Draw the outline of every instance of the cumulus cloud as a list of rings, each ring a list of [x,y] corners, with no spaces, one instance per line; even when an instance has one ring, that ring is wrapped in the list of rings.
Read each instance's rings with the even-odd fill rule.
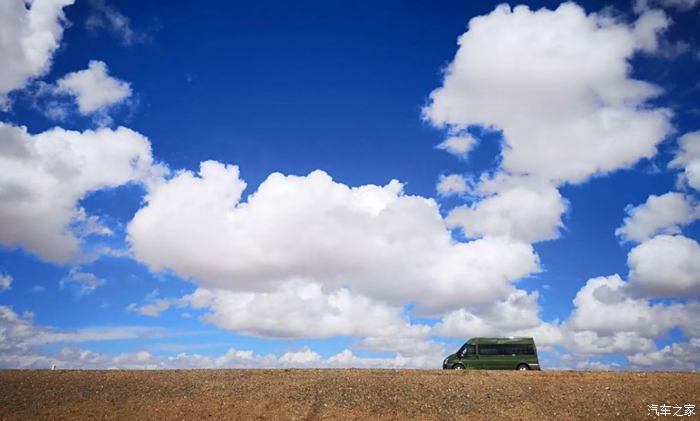
[[[258,364],[265,366],[277,360],[273,357],[269,358],[255,355],[249,351],[240,351],[233,348],[223,355],[215,359],[207,356],[182,353],[175,356],[164,357],[155,355],[147,351],[138,351],[122,353],[114,355],[72,347],[67,347],[54,354],[36,351],[19,354],[0,354],[0,367],[7,368],[37,369],[53,367],[64,369],[171,369],[194,368],[248,368]]]
[[[468,31],[460,36],[458,53],[447,69],[442,86],[431,93],[429,105],[424,109],[424,116],[435,125],[459,131],[473,124],[502,130],[505,145],[502,150],[502,170],[515,175],[528,175],[555,182],[581,182],[592,176],[631,166],[641,159],[655,156],[657,146],[671,130],[669,110],[650,107],[645,101],[659,94],[659,87],[631,78],[629,61],[636,51],[650,44],[650,30],[640,30],[604,15],[588,14],[574,3],[565,3],[553,11],[545,9],[533,11],[524,6],[498,6],[492,13],[471,19]],[[660,26],[650,25],[656,34]]]
[[[462,133],[473,125],[502,133],[501,159],[496,171],[483,174],[473,190],[479,195],[479,201],[452,209],[446,221],[451,228],[461,228],[467,238],[504,236],[529,243],[558,239],[569,204],[557,189],[562,184],[583,182],[594,176],[633,166],[641,159],[654,157],[657,146],[672,131],[670,110],[650,106],[648,101],[661,93],[660,88],[631,77],[630,61],[639,51],[654,52],[658,47],[659,36],[671,22],[662,11],[646,11],[631,25],[606,14],[587,13],[575,3],[564,3],[554,10],[502,5],[489,14],[470,19],[468,31],[459,37],[457,53],[445,71],[442,85],[433,91],[423,113],[427,120],[451,133]]]
[[[2,291],[11,289],[11,286],[13,282],[13,277],[7,274],[0,274],[0,292]]]
[[[173,301],[169,299],[164,299],[155,299],[147,303],[140,306],[134,303],[127,306],[127,310],[140,314],[144,316],[155,317],[159,316],[162,312],[167,311],[173,305]]]
[[[74,72],[67,74],[56,82],[56,92],[68,94],[74,96],[78,104],[78,108],[81,114],[85,115],[93,113],[122,102],[131,95],[132,91],[129,83],[120,80],[112,77],[108,73],[107,66],[103,61],[90,61],[87,69]]]
[[[32,313],[17,314],[8,306],[0,305],[0,355],[20,355],[31,351],[41,345],[75,343],[91,341],[103,341],[160,337],[166,334],[164,330],[159,328],[135,326],[127,327],[99,327],[74,330],[60,330],[34,324]]]
[[[75,259],[79,254],[81,236],[96,234],[109,234],[109,230],[101,226],[96,217],[87,215],[77,203],[89,193],[134,182],[152,183],[165,172],[165,168],[154,164],[149,141],[141,135],[127,128],[91,130],[80,132],[56,128],[34,135],[28,133],[26,128],[0,122],[0,165],[3,169],[0,179],[0,245],[7,247],[21,247],[47,261],[62,263]]]
[[[574,309],[570,318],[567,322],[568,327],[576,331],[593,331],[600,334],[612,336],[620,332],[632,332],[640,334],[646,337],[658,337],[666,333],[673,327],[683,324],[686,319],[685,308],[681,306],[652,305],[645,299],[631,297],[627,295],[626,290],[627,283],[617,275],[590,279],[577,294],[574,300]]]
[[[637,293],[649,296],[663,297],[694,296],[700,295],[700,246],[695,240],[679,235],[660,235],[644,242],[630,251],[628,258],[630,288]]]
[[[435,363],[440,361],[446,353],[445,345],[426,338],[416,335],[414,336],[371,336],[363,338],[359,343],[357,347],[367,350],[383,352],[392,352],[405,357],[421,359]]]
[[[411,325],[408,320],[401,317],[401,309],[389,306],[342,288],[325,294],[320,284],[298,280],[293,280],[281,284],[276,290],[268,292],[235,292],[224,290],[213,290],[199,289],[184,299],[196,308],[207,307],[212,309],[203,319],[222,328],[256,336],[285,338],[302,337],[322,338],[334,336],[376,336],[398,338],[407,336],[411,337],[424,336],[428,327]]]
[[[480,306],[473,306],[469,309],[464,308],[456,310],[445,315],[433,328],[431,333],[435,335],[462,338],[485,336],[502,336],[533,337],[539,347],[546,348],[561,343],[562,335],[558,322],[550,323],[543,322],[539,317],[538,292],[528,293],[518,289],[504,300]]]
[[[190,368],[249,368],[262,367],[266,368],[299,367],[357,367],[390,368],[406,367],[419,368],[437,368],[442,355],[414,352],[404,355],[397,351],[393,357],[357,357],[348,349],[327,358],[308,348],[286,352],[279,356],[272,354],[256,354],[252,351],[233,348],[218,356],[210,356],[183,353],[167,356],[156,355],[144,350],[111,355],[73,347],[83,342],[122,340],[165,337],[173,333],[159,328],[134,326],[126,327],[91,328],[72,331],[52,329],[34,324],[32,313],[17,314],[9,307],[0,305],[0,368],[47,368],[55,365],[60,368],[101,369],[167,369]],[[72,344],[55,353],[44,346]]]
[[[669,364],[670,347],[660,351],[656,349],[656,340],[667,335],[674,329],[678,329],[688,338],[697,338],[700,334],[697,322],[700,317],[700,302],[692,299],[700,294],[700,265],[700,246],[696,241],[680,235],[654,235],[658,232],[671,232],[679,230],[678,225],[684,224],[696,218],[697,206],[690,198],[678,193],[668,193],[661,196],[650,196],[646,203],[637,207],[626,209],[629,215],[616,233],[624,238],[642,242],[628,253],[629,280],[625,281],[618,275],[589,279],[577,294],[573,302],[574,308],[569,318],[562,326],[563,339],[561,345],[574,354],[580,356],[611,354],[627,354],[630,364],[637,367],[672,368],[691,367],[699,361],[692,353],[677,364]],[[676,297],[681,299],[658,301],[658,297]],[[679,345],[677,351],[686,350],[686,345]]]
[[[562,326],[564,337],[562,345],[578,355],[620,354],[631,355],[643,352],[652,352],[655,348],[655,340],[666,335],[673,329],[678,328],[691,338],[698,335],[697,321],[700,316],[700,303],[695,301],[672,303],[653,303],[645,298],[639,298],[630,294],[630,282],[626,282],[617,275],[589,279],[577,294],[574,300],[574,308],[568,320]]]
[[[649,10],[652,6],[658,6],[666,8],[672,8],[676,9],[680,11],[688,11],[692,9],[697,5],[700,4],[700,0],[636,0],[634,4],[635,10],[642,12]]]
[[[466,157],[476,144],[477,140],[468,133],[464,133],[457,136],[450,136],[437,146],[438,149],[444,150],[454,155],[462,158]]]
[[[680,178],[681,184],[686,184],[695,190],[700,191],[700,131],[696,131],[685,134],[678,139],[679,148],[674,159],[668,164],[672,168],[678,168],[683,169],[683,173]]]
[[[303,349],[303,350],[295,352],[288,352],[282,355],[279,360],[282,363],[288,363],[288,364],[305,366],[313,364],[316,364],[321,361],[321,356],[317,353],[312,351],[308,348]]]
[[[324,361],[324,367],[335,368],[423,368],[434,369],[439,367],[442,356],[436,359],[434,355],[408,357],[398,354],[391,358],[358,357],[351,351],[346,349]]]
[[[577,364],[576,368],[581,370],[600,371],[613,371],[620,370],[622,367],[617,363],[606,363],[599,361],[594,361],[588,360],[586,361],[582,361]]]
[[[641,14],[638,19],[634,24],[634,34],[639,48],[644,51],[651,52],[657,51],[659,44],[659,35],[670,26],[671,21],[662,10],[648,10]]]
[[[681,10],[687,10],[691,9],[700,4],[700,0],[660,0],[660,4],[667,7],[673,7],[677,8]]]
[[[700,366],[700,339],[694,338],[685,343],[673,343],[662,348],[647,352],[642,352],[631,355],[627,358],[629,363],[636,368],[650,368],[656,370],[679,370],[696,371]]]
[[[112,5],[108,5],[105,0],[90,0],[91,11],[85,22],[86,27],[91,30],[106,29],[118,37],[125,46],[146,42],[150,40],[150,36],[143,32],[135,30],[131,24],[130,18],[125,15]]]
[[[436,188],[439,195],[444,196],[448,196],[461,194],[467,192],[468,188],[467,183],[464,177],[458,174],[451,174],[449,175],[443,175],[440,177]]]
[[[603,355],[616,354],[629,355],[641,352],[647,352],[653,350],[655,346],[655,341],[636,332],[629,331],[612,333],[608,335],[601,334],[597,332],[588,330],[586,331],[567,331],[563,345],[568,349],[573,351],[576,355],[581,356]]]
[[[530,245],[499,237],[489,237],[466,243],[454,242],[433,200],[403,194],[401,184],[394,180],[385,186],[366,185],[352,188],[334,181],[324,172],[316,171],[306,176],[286,176],[276,173],[271,175],[243,203],[240,196],[246,184],[239,178],[238,168],[209,161],[202,164],[198,175],[185,171],[149,192],[146,198],[147,205],[137,212],[128,227],[128,235],[135,257],[154,270],[171,269],[181,276],[195,279],[199,286],[210,291],[227,290],[234,292],[272,292],[284,283],[298,279],[319,285],[327,294],[346,288],[353,293],[398,307],[414,301],[417,311],[431,313],[476,302],[487,302],[512,292],[512,282],[539,269],[539,262]]]
[[[421,357],[406,357],[398,354],[393,357],[358,357],[349,349],[327,358],[307,348],[297,351],[291,351],[279,356],[272,354],[257,354],[252,351],[232,348],[220,356],[211,356],[196,354],[181,353],[171,356],[155,355],[147,351],[126,352],[115,355],[68,347],[54,354],[39,353],[11,354],[0,353],[0,368],[46,368],[54,366],[63,369],[180,369],[203,368],[376,368],[438,368],[440,360]]]
[[[2,64],[0,68],[0,109],[5,109],[9,106],[7,94],[15,90],[23,88],[29,80],[41,76],[47,72],[51,64],[52,55],[59,45],[64,30],[64,7],[73,4],[73,0],[36,0],[29,2],[22,0],[5,0],[0,3],[0,27],[2,31],[0,38],[0,60]]]
[[[96,276],[95,274],[87,272],[82,272],[76,268],[73,268],[65,278],[60,281],[60,287],[64,288],[72,286],[76,287],[79,294],[83,295],[92,293],[99,287],[105,285],[106,281]]]
[[[700,218],[700,208],[693,198],[676,192],[670,192],[660,196],[650,195],[644,204],[634,207],[629,206],[625,209],[628,215],[624,220],[623,225],[616,230],[615,234],[626,241],[642,242],[659,233],[672,234],[680,234],[680,227],[688,224]]]
[[[568,208],[568,202],[562,197],[557,189],[552,187],[536,188],[521,186],[515,186],[503,190],[496,194],[489,196],[470,206],[457,207],[450,212],[447,218],[447,222],[450,227],[460,227],[466,236],[474,238],[489,236],[508,236],[529,243],[558,238],[560,228],[564,227],[561,219],[563,214]]]

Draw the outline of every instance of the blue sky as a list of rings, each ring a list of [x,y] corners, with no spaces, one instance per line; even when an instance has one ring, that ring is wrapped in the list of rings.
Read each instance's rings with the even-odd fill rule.
[[[700,5],[696,0],[510,4],[483,2],[266,2],[152,3],[100,0],[12,0],[0,7],[0,22],[8,34],[0,43],[0,92],[0,332],[1,367],[267,367],[290,366],[433,367],[470,336],[535,336],[545,368],[697,370],[700,360],[700,234],[698,194],[700,187],[700,42],[697,31]]]

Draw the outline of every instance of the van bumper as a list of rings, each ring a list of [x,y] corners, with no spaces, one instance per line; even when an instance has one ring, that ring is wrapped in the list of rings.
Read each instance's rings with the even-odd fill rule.
[[[541,371],[540,365],[538,364],[529,364],[530,369],[533,370]]]

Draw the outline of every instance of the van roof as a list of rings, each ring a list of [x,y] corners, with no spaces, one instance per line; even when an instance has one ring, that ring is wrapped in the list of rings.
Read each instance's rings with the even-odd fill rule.
[[[534,344],[534,339],[531,337],[475,337],[477,338],[472,338],[467,341],[468,344],[476,345],[481,344]]]

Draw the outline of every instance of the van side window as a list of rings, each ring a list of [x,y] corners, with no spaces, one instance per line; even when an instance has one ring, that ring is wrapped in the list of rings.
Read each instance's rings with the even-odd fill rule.
[[[479,345],[479,354],[482,355],[498,355],[499,353],[498,345]]]
[[[500,348],[500,355],[535,355],[534,348],[532,345],[522,344],[524,345],[498,345]]]
[[[474,345],[467,345],[464,352],[464,355],[468,356],[472,356],[476,354],[476,346]]]
[[[520,354],[520,346],[518,345],[500,345],[500,351],[499,355],[507,355]]]

